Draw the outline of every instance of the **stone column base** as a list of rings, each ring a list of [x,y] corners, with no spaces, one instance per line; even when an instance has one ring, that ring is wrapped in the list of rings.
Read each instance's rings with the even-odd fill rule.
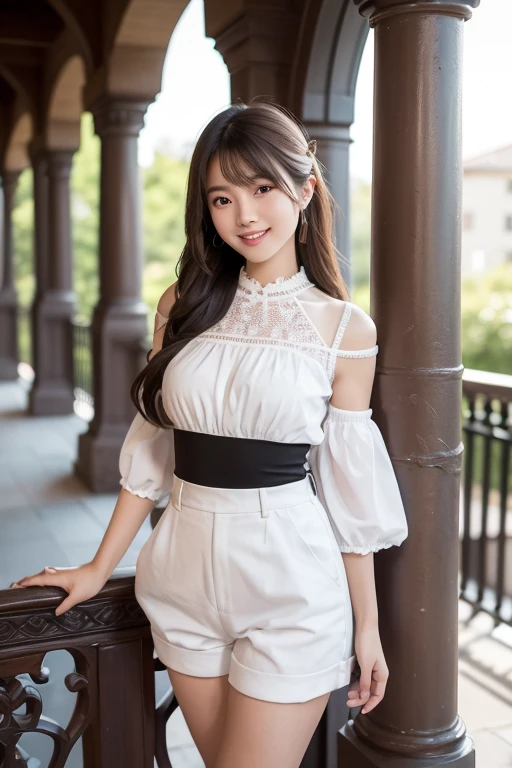
[[[121,489],[120,483],[119,462],[120,451],[127,432],[126,424],[115,427],[110,426],[106,429],[102,429],[98,435],[90,431],[79,436],[78,457],[74,467],[75,474],[85,483],[90,490],[96,493],[118,493]]]
[[[404,756],[389,753],[387,754],[379,753],[374,749],[361,741],[354,732],[354,721],[350,720],[338,733],[338,762],[339,768],[388,768],[434,768],[438,766],[451,766],[451,768],[475,768],[475,754],[473,741],[468,736],[458,745],[456,754],[438,755],[434,757]]]
[[[125,437],[136,412],[130,396],[131,383],[145,364],[147,329],[147,308],[140,300],[125,304],[100,303],[95,309],[92,322],[92,357],[94,364],[94,403],[95,413],[87,433],[80,436],[77,462],[74,470],[92,491],[100,493],[119,492],[119,455]]]
[[[4,358],[0,358],[0,381],[14,381],[18,379],[17,363],[15,360]]]
[[[73,413],[74,399],[73,391],[68,382],[64,382],[60,383],[52,381],[33,388],[29,394],[29,411],[32,416],[47,416],[68,415]]]

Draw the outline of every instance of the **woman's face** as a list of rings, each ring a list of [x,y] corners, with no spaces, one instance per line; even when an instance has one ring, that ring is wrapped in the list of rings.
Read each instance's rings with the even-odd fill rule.
[[[260,263],[283,251],[295,254],[295,243],[294,234],[297,226],[300,209],[308,202],[313,192],[315,178],[309,179],[299,198],[301,202],[300,206],[268,179],[262,177],[255,178],[249,187],[236,186],[229,183],[222,174],[216,154],[209,164],[206,181],[206,187],[209,209],[215,229],[222,240],[251,262]],[[287,182],[293,187],[291,179],[286,178]]]

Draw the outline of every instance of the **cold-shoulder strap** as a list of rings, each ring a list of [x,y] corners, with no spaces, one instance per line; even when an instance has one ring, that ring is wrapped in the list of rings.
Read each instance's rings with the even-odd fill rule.
[[[337,351],[340,344],[351,315],[351,307],[350,303],[346,301],[343,313],[331,348]]]
[[[359,350],[345,350],[339,349],[341,343],[351,315],[352,310],[350,302],[345,302],[345,307],[332,347],[333,352],[335,352],[336,357],[357,358],[375,356],[378,352],[378,344],[370,348]]]
[[[339,348],[341,344],[352,313],[352,307],[350,302],[346,301],[344,309],[331,349],[331,353],[329,362],[328,375],[331,382],[334,378],[336,365],[336,360],[338,357],[349,358],[362,358],[374,356],[378,353],[378,345],[366,349],[356,350],[344,350]]]
[[[156,318],[159,322],[160,323],[157,329],[155,330],[159,330],[168,323],[168,318],[157,310],[155,312]]]

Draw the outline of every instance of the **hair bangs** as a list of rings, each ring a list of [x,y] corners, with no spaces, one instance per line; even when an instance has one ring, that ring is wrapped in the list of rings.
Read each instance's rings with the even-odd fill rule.
[[[297,193],[288,183],[283,172],[283,167],[276,156],[280,153],[275,147],[265,146],[260,139],[251,140],[251,136],[245,136],[241,142],[235,142],[231,139],[220,143],[218,149],[218,156],[220,169],[224,177],[232,184],[236,186],[248,186],[254,183],[256,179],[268,179],[292,199],[297,201]]]

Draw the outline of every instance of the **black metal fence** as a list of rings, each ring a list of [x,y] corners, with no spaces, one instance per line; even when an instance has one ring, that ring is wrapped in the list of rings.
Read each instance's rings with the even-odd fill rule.
[[[484,610],[497,621],[512,625],[512,500],[511,467],[512,421],[512,376],[466,369],[463,376],[463,437],[465,449],[463,472],[463,510],[461,552],[461,597],[472,605],[475,613]]]
[[[88,405],[93,407],[94,403],[92,366],[92,340],[91,327],[88,323],[75,319],[73,326],[74,366],[74,389],[75,399]]]
[[[17,316],[18,326],[18,349],[19,361],[26,363],[32,366],[31,327],[31,311],[27,308],[18,308]]]

